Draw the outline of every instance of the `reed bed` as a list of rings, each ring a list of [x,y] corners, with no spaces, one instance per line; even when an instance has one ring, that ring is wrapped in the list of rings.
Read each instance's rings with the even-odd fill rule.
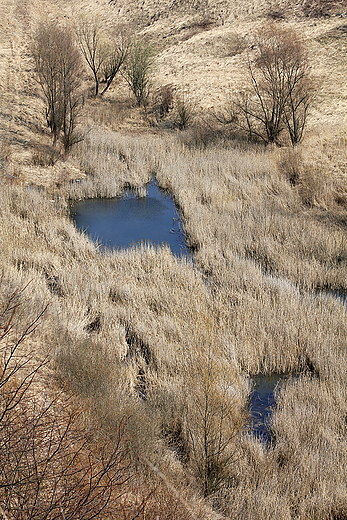
[[[1,191],[1,241],[0,266],[14,285],[30,282],[35,308],[50,302],[37,341],[43,343],[59,380],[95,404],[100,421],[107,430],[125,415],[134,454],[144,456],[174,483],[175,489],[195,489],[207,494],[202,468],[204,431],[201,412],[206,409],[212,430],[227,440],[224,459],[218,454],[221,481],[211,479],[212,505],[229,518],[290,518],[335,518],[346,513],[345,387],[346,375],[346,306],[334,296],[334,290],[346,291],[346,234],[343,227],[317,219],[316,209],[304,205],[297,187],[293,186],[280,168],[274,151],[227,149],[188,150],[175,136],[130,136],[93,130],[75,152],[87,176],[67,185],[54,197],[34,189],[24,190],[14,182]],[[73,226],[63,194],[68,189],[72,198],[120,195],[127,186],[142,191],[154,175],[163,189],[171,193],[179,209],[187,239],[192,248],[194,262],[174,257],[167,246],[142,245],[125,250],[103,251]],[[252,374],[290,371],[302,374],[282,388],[271,424],[275,442],[268,449],[250,433],[247,409]]]
[[[300,288],[312,290],[323,288],[346,292],[346,236],[342,228],[331,222],[319,222],[315,214],[299,197],[304,185],[292,186],[286,175],[278,166],[277,152],[260,150],[245,152],[234,148],[228,149],[189,150],[174,136],[127,136],[110,132],[99,132],[98,136],[91,134],[86,141],[80,144],[76,153],[82,162],[84,170],[90,173],[86,181],[71,185],[70,197],[118,196],[124,186],[144,186],[154,175],[162,188],[172,194],[181,213],[188,242],[195,251],[194,260],[206,274],[212,261],[215,269],[218,262],[209,258],[219,254],[221,263],[231,262],[238,257],[260,266],[264,272],[291,281]],[[340,191],[347,188],[340,182]]]
[[[337,384],[333,386],[309,375],[304,375],[299,378],[288,381],[278,397],[276,410],[271,419],[274,441],[272,448],[266,451],[251,438],[246,439],[248,459],[241,462],[239,481],[226,500],[228,504],[227,515],[232,518],[260,518],[259,511],[261,510],[264,518],[296,519],[307,518],[324,519],[343,518],[346,513],[346,463],[344,453],[346,449],[345,388]]]
[[[75,429],[83,445],[79,469],[99,456],[105,439],[110,440],[123,423],[128,467],[133,478],[111,497],[109,517],[153,519],[341,520],[347,518],[346,393],[347,304],[339,297],[347,294],[347,245],[346,222],[347,187],[346,140],[344,125],[327,130],[330,121],[343,113],[343,92],[339,93],[340,110],[330,110],[337,92],[320,93],[324,137],[310,124],[304,142],[293,149],[266,148],[229,141],[222,131],[212,132],[213,145],[198,127],[182,133],[146,129],[146,122],[118,84],[108,100],[88,100],[83,115],[85,139],[73,147],[72,158],[64,159],[51,146],[44,128],[43,108],[37,93],[27,55],[28,28],[41,16],[39,4],[28,1],[21,10],[12,1],[4,3],[2,95],[4,118],[1,143],[0,238],[0,307],[17,288],[24,288],[12,325],[14,338],[44,310],[38,326],[23,344],[21,354],[33,364],[49,360],[34,390],[39,399],[48,386],[59,406],[52,408],[56,436],[70,409],[65,397],[72,394],[86,413]],[[69,214],[69,203],[77,199],[120,196],[128,188],[143,197],[152,178],[174,198],[193,260],[174,257],[168,246],[139,245],[125,250],[104,250],[75,228]],[[261,373],[293,374],[276,395],[276,403],[269,425],[273,440],[268,446],[252,432],[248,403],[252,388],[252,376]],[[202,108],[221,101],[221,85],[234,89],[242,72],[235,60],[232,85],[227,86],[226,71],[231,62],[219,57],[217,69],[204,65],[198,73]],[[187,78],[176,74],[182,60],[182,75],[191,70],[191,80],[204,42],[191,38],[199,53],[188,54],[180,44],[169,59],[162,61],[156,78],[183,89]],[[344,54],[324,47],[315,38],[340,21],[316,19],[312,30],[306,25],[319,70],[329,70],[334,80],[339,76],[328,60],[333,53],[342,61]],[[73,12],[86,8],[89,14],[100,12],[111,26],[118,16],[110,2],[71,1],[58,6],[74,22]],[[241,15],[247,7],[219,5],[227,19],[238,33],[251,31],[252,21],[232,20],[232,12]],[[167,36],[172,16],[144,30]],[[269,10],[253,0],[248,7],[253,13]],[[56,2],[45,3],[45,12],[58,15]],[[84,445],[83,427],[92,425],[92,433]],[[174,21],[172,39],[178,38],[182,29]],[[66,455],[74,457],[74,442],[68,442]],[[129,133],[110,130],[125,127]],[[12,423],[20,433],[22,424]],[[149,10],[159,8],[147,2]]]

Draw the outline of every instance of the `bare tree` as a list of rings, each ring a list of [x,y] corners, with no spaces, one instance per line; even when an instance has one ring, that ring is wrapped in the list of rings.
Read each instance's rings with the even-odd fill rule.
[[[255,136],[268,143],[278,142],[280,134],[286,129],[293,145],[301,140],[306,123],[308,111],[313,99],[313,84],[311,79],[307,53],[298,37],[293,31],[286,29],[279,29],[274,24],[257,32],[253,46],[256,55],[252,60],[248,57],[247,66],[250,79],[250,89],[242,93],[236,103],[242,126],[248,131],[250,136]]]
[[[129,41],[124,32],[120,31],[119,38],[113,38],[107,37],[102,33],[101,23],[95,18],[91,20],[84,18],[80,21],[76,33],[79,46],[88,66],[92,72],[94,78],[95,88],[94,95],[98,96],[100,88],[100,83],[106,83],[101,93],[101,95],[107,91],[126,59],[129,48]]]
[[[89,68],[92,71],[95,83],[95,96],[99,94],[99,89],[101,69],[107,58],[108,52],[105,40],[102,34],[99,23],[96,19],[90,20],[83,18],[79,24],[76,32],[79,46]]]
[[[33,360],[32,352],[28,354],[21,352],[21,347],[26,338],[35,331],[43,315],[47,308],[47,304],[38,314],[33,320],[29,321],[19,333],[14,337],[14,327],[15,315],[18,310],[22,296],[29,284],[22,288],[18,288],[12,291],[5,298],[0,307],[0,392],[1,396],[0,407],[0,424],[6,417],[8,413],[15,409],[29,389],[38,372],[45,365],[43,360],[37,365]],[[2,274],[0,278],[0,289],[4,292],[3,288],[4,282],[4,275]]]
[[[218,491],[227,481],[238,458],[238,444],[237,440],[242,423],[242,417],[236,405],[232,400],[229,394],[228,384],[232,384],[232,380],[227,372],[220,374],[220,362],[214,362],[212,354],[208,354],[207,365],[201,370],[200,379],[196,387],[196,391],[188,402],[187,413],[187,432],[190,443],[189,465],[202,489],[204,496],[208,496]]]
[[[101,93],[102,96],[108,89],[121,68],[126,62],[131,46],[130,41],[125,33],[121,33],[118,41],[113,41],[109,44],[108,53],[107,57],[104,63],[102,68],[103,76],[103,80],[106,84]]]
[[[286,80],[288,91],[288,96],[284,112],[284,121],[289,134],[293,146],[301,141],[306,124],[309,111],[311,105],[314,97],[314,85],[309,76],[309,68],[307,60],[302,60],[300,64],[298,63],[294,66],[286,68]]]
[[[124,434],[124,423],[115,432],[115,440],[112,444],[107,438],[96,438],[93,427],[81,429],[83,410],[76,409],[73,399],[69,400],[63,394],[57,395],[52,399],[52,393],[48,393],[42,401],[34,397],[22,399],[16,408],[16,412],[9,415],[6,422],[1,424],[0,435],[0,443],[3,459],[0,465],[0,503],[9,518],[23,518],[39,519],[43,518],[90,519],[116,511],[115,501],[123,492],[123,486],[130,477],[129,467],[123,442]]]
[[[162,412],[162,433],[168,445],[195,479],[205,497],[215,494],[232,479],[240,452],[239,447],[240,432],[244,422],[244,405],[242,399],[234,390],[237,383],[236,374],[232,365],[215,343],[208,345],[209,339],[205,338],[205,342],[198,358],[190,356],[187,352],[186,365],[183,369],[184,373],[179,393],[167,389],[165,394],[158,393],[154,394],[157,404]]]
[[[35,68],[36,77],[42,89],[46,107],[46,115],[47,123],[53,135],[53,144],[56,144],[60,134],[62,131],[65,152],[67,152],[77,139],[75,132],[80,107],[81,65],[80,55],[73,39],[72,33],[68,29],[59,27],[56,23],[52,22],[48,24],[41,23],[34,37],[30,48]]]

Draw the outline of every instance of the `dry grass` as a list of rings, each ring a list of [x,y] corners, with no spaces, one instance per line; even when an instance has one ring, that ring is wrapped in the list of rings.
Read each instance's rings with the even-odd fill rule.
[[[238,483],[228,496],[229,508],[226,513],[232,518],[260,518],[258,511],[262,511],[263,518],[268,519],[275,517],[280,519],[299,518],[331,519],[345,517],[347,509],[346,496],[346,466],[343,454],[346,450],[345,397],[345,388],[336,385],[332,386],[309,376],[303,376],[298,379],[288,382],[278,399],[277,408],[272,419],[272,427],[275,441],[273,447],[268,451],[251,439],[247,439],[245,449],[247,456],[242,461]]]
[[[309,156],[306,163],[301,159],[299,150],[279,157],[277,151],[255,150],[249,153],[236,149],[189,150],[174,137],[130,137],[100,130],[91,132],[85,141],[78,146],[76,153],[84,169],[88,174],[85,181],[72,184],[69,195],[73,198],[119,195],[121,188],[129,183],[135,187],[142,187],[155,175],[162,188],[171,192],[181,211],[186,235],[195,252],[195,260],[206,275],[210,275],[210,262],[218,270],[217,264],[225,265],[242,260],[252,269],[255,263],[261,267],[265,273],[289,280],[301,287],[313,290],[319,287],[346,292],[346,268],[345,264],[346,238],[344,230],[341,226],[328,226],[326,222],[319,222],[318,214],[314,210],[334,209],[342,214],[347,185],[343,170],[337,171],[334,178],[329,172],[331,162],[320,163]]]
[[[346,309],[332,294],[316,295],[314,290],[320,287],[345,290],[345,262],[336,260],[334,272],[329,262],[345,255],[345,229],[330,222],[330,229],[303,203],[297,190],[276,167],[277,152],[226,150],[188,150],[173,138],[128,136],[101,131],[89,135],[76,151],[88,173],[85,180],[70,186],[72,197],[117,195],[126,182],[141,188],[155,172],[160,185],[173,193],[181,211],[185,229],[195,250],[195,266],[173,257],[169,249],[144,246],[121,252],[99,253],[96,246],[76,231],[65,215],[64,199],[49,200],[43,193],[8,186],[2,193],[2,243],[7,244],[1,254],[1,265],[17,280],[32,279],[42,301],[52,298],[44,326],[46,346],[55,345],[60,377],[87,398],[95,402],[105,429],[122,415],[130,416],[128,425],[134,451],[147,453],[155,463],[174,476],[184,471],[185,484],[200,481],[198,460],[190,442],[201,443],[201,425],[196,411],[204,402],[208,370],[212,363],[211,399],[233,410],[227,428],[234,454],[233,463],[223,479],[240,482],[234,491],[231,487],[223,499],[224,508],[237,518],[237,509],[245,507],[253,519],[280,506],[283,513],[301,508],[303,514],[325,518],[335,507],[343,511],[344,453],[340,445],[334,452],[334,464],[340,467],[335,480],[336,494],[326,493],[330,501],[320,496],[330,474],[323,475],[318,483],[302,487],[308,466],[303,465],[294,484],[290,477],[297,459],[307,450],[303,441],[296,441],[295,454],[291,455],[287,435],[288,420],[299,421],[301,434],[311,439],[312,416],[303,417],[301,404],[311,393],[324,404],[329,387],[341,393],[331,413],[335,420],[325,421],[328,404],[312,405],[322,432],[318,437],[333,439],[343,427],[346,335]],[[244,445],[241,426],[245,421],[244,411],[249,392],[248,373],[285,371],[306,371],[304,388],[296,381],[293,388],[300,394],[295,411],[281,404],[273,420],[276,442],[272,450],[255,463],[253,459],[247,462],[254,438]],[[245,486],[262,497],[260,507],[249,498],[240,504],[239,499]],[[320,458],[329,456],[331,448],[321,440],[317,448]],[[280,393],[284,403],[290,402],[290,387]],[[166,442],[177,455],[167,460]],[[285,466],[281,461],[287,448],[291,463]],[[271,467],[271,486],[266,479]],[[300,432],[293,425],[288,431]],[[311,468],[312,476],[319,470]]]
[[[346,307],[333,293],[347,293],[346,179],[345,126],[342,118],[345,108],[343,41],[339,18],[291,19],[286,4],[284,25],[298,25],[312,51],[312,59],[322,84],[304,142],[294,150],[248,147],[218,137],[214,144],[199,148],[198,137],[146,130],[146,118],[130,105],[121,80],[103,101],[86,99],[82,123],[86,138],[75,147],[72,157],[53,156],[36,85],[32,81],[25,46],[43,3],[7,1],[1,6],[1,113],[0,271],[5,271],[10,289],[30,282],[30,297],[21,308],[19,325],[50,301],[39,328],[31,339],[33,346],[53,359],[50,367],[62,384],[96,407],[98,421],[108,435],[125,415],[130,446],[137,473],[136,485],[127,487],[123,518],[131,518],[139,509],[143,518],[171,518],[304,519],[334,519],[346,517]],[[171,84],[206,112],[208,106],[222,107],[228,91],[238,90],[244,80],[241,66],[247,54],[247,35],[258,22],[256,18],[277,6],[254,1],[235,3],[224,1],[210,3],[209,24],[201,26],[202,13],[194,8],[194,2],[182,2],[172,14],[166,1],[157,6],[148,0],[140,14],[137,2],[94,3],[78,0],[45,3],[46,12],[58,17],[60,8],[72,23],[78,10],[100,15],[106,27],[133,16],[149,40],[157,39],[159,51],[156,86]],[[176,259],[167,247],[140,246],[124,251],[99,252],[98,247],[74,228],[68,213],[68,199],[119,196],[128,185],[142,192],[152,177],[176,199],[187,239],[193,251],[194,262]],[[274,441],[268,449],[248,431],[247,405],[253,374],[292,371],[302,374],[282,387],[271,423]],[[204,453],[215,459],[219,473],[211,473],[207,485]],[[206,494],[214,486],[213,500],[197,499],[197,493]],[[217,438],[223,439],[226,449],[218,452]],[[330,126],[323,138],[318,125]]]

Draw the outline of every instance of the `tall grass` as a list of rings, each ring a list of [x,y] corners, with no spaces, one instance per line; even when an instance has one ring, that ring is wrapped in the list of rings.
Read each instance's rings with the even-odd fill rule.
[[[273,415],[271,423],[274,439],[271,449],[267,451],[251,438],[246,439],[245,452],[247,454],[240,464],[239,480],[233,489],[229,489],[224,501],[227,505],[226,513],[232,518],[264,518],[295,519],[304,518],[325,519],[344,518],[347,510],[346,495],[346,461],[344,455],[346,448],[345,397],[345,385],[327,383],[309,375],[287,382],[277,399],[277,408]]]
[[[187,150],[175,137],[131,136],[93,130],[75,152],[87,174],[85,179],[62,187],[59,199],[33,189],[23,190],[14,184],[3,188],[0,199],[1,239],[0,266],[16,284],[31,281],[33,299],[38,305],[51,300],[42,324],[41,341],[53,356],[53,367],[62,383],[94,403],[104,429],[109,432],[121,417],[128,417],[127,425],[133,457],[147,460],[179,490],[194,488],[207,495],[213,492],[215,506],[233,518],[273,518],[276,511],[277,518],[329,518],[345,512],[345,455],[346,307],[332,293],[346,290],[346,235],[344,227],[317,217],[316,209],[307,207],[283,170],[277,167],[277,152],[257,150],[247,152],[236,149]],[[194,253],[194,263],[174,257],[167,246],[140,245],[127,250],[99,252],[97,245],[75,229],[69,218],[67,202],[61,195],[69,189],[71,198],[119,195],[127,185],[142,190],[154,174],[161,187],[172,194],[180,211],[185,233]],[[303,375],[282,388],[272,422],[275,443],[267,450],[248,430],[247,400],[251,389],[250,375],[261,372],[282,372],[295,371]]]
[[[195,260],[204,273],[209,273],[211,262],[215,267],[243,259],[251,270],[253,264],[260,267],[263,272],[288,280],[305,289],[325,288],[344,292],[346,288],[346,235],[341,227],[336,226],[333,221],[320,223],[316,214],[307,207],[303,193],[309,191],[311,182],[317,185],[315,177],[306,181],[303,177],[298,186],[293,186],[285,169],[277,167],[278,159],[276,151],[255,150],[251,152],[229,149],[189,150],[173,137],[127,136],[109,132],[93,133],[78,147],[77,154],[89,175],[85,181],[72,185],[70,192],[71,197],[117,196],[125,185],[142,186],[155,175],[161,187],[171,192],[180,210],[188,243],[195,249]],[[341,181],[338,189],[341,201],[346,191],[346,184]]]
[[[9,446],[33,441],[27,461],[47,469],[47,457],[42,457],[49,430],[55,447],[62,426],[76,416],[75,430],[60,443],[66,450],[56,465],[76,458],[75,446],[81,446],[76,472],[82,475],[89,463],[98,472],[106,446],[124,423],[125,468],[133,478],[116,490],[108,504],[110,518],[170,519],[333,520],[347,518],[346,384],[347,308],[335,294],[347,294],[346,188],[346,140],[343,128],[321,136],[309,127],[304,143],[292,150],[239,146],[207,128],[192,128],[190,135],[145,133],[138,111],[131,108],[128,100],[117,102],[123,88],[120,84],[107,101],[86,102],[84,122],[92,125],[67,161],[51,150],[49,134],[45,134],[41,100],[36,96],[25,48],[31,26],[39,17],[40,5],[27,1],[21,11],[4,1],[2,47],[2,102],[4,138],[0,147],[0,273],[6,273],[0,288],[0,307],[18,287],[27,287],[11,328],[14,337],[48,305],[38,326],[20,347],[31,368],[43,358],[50,360],[12,423],[16,436],[3,428]],[[145,245],[105,252],[74,227],[69,215],[69,201],[91,197],[118,197],[129,186],[142,196],[154,175],[161,188],[172,194],[180,213],[186,238],[192,250],[193,261],[175,258],[168,247]],[[268,447],[252,433],[248,407],[254,373],[296,373],[278,392],[270,424],[272,442]],[[205,107],[220,97],[219,84],[212,87],[207,74],[232,63],[223,61],[216,68],[199,63],[203,40],[196,40],[199,54],[162,56],[162,81],[179,81],[178,68],[192,59],[204,77]],[[36,423],[46,435],[26,437],[24,426],[32,424],[34,404],[47,394],[56,405]],[[269,9],[252,1],[223,9],[222,19],[249,11],[244,26],[237,20],[237,32],[251,30],[250,14]],[[96,7],[110,27],[119,15],[106,1]],[[174,41],[183,28],[170,18],[169,41]],[[144,133],[123,133],[110,130],[135,124]],[[66,14],[81,7],[78,0],[59,7]],[[319,50],[316,58],[324,64],[335,52]],[[160,16],[160,25],[149,25],[148,31],[165,31],[165,18]],[[78,415],[71,394],[82,404],[83,414]],[[237,88],[238,64],[234,59],[235,79],[230,88]],[[48,187],[22,189],[25,182]],[[0,467],[9,469],[8,457],[2,456]],[[47,479],[45,499],[55,480]],[[326,30],[317,22],[314,37]],[[57,8],[54,2],[44,8],[51,13]],[[7,517],[19,518],[14,506]],[[83,478],[79,489],[87,489]],[[0,492],[0,514],[4,502]]]

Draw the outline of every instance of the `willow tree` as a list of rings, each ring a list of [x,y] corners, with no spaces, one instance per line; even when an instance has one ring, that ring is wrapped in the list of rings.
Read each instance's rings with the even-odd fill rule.
[[[138,105],[142,106],[146,105],[152,86],[152,79],[154,60],[154,56],[153,49],[142,41],[136,39],[131,45],[125,68],[122,72],[122,74],[128,84],[130,89],[135,97]]]

